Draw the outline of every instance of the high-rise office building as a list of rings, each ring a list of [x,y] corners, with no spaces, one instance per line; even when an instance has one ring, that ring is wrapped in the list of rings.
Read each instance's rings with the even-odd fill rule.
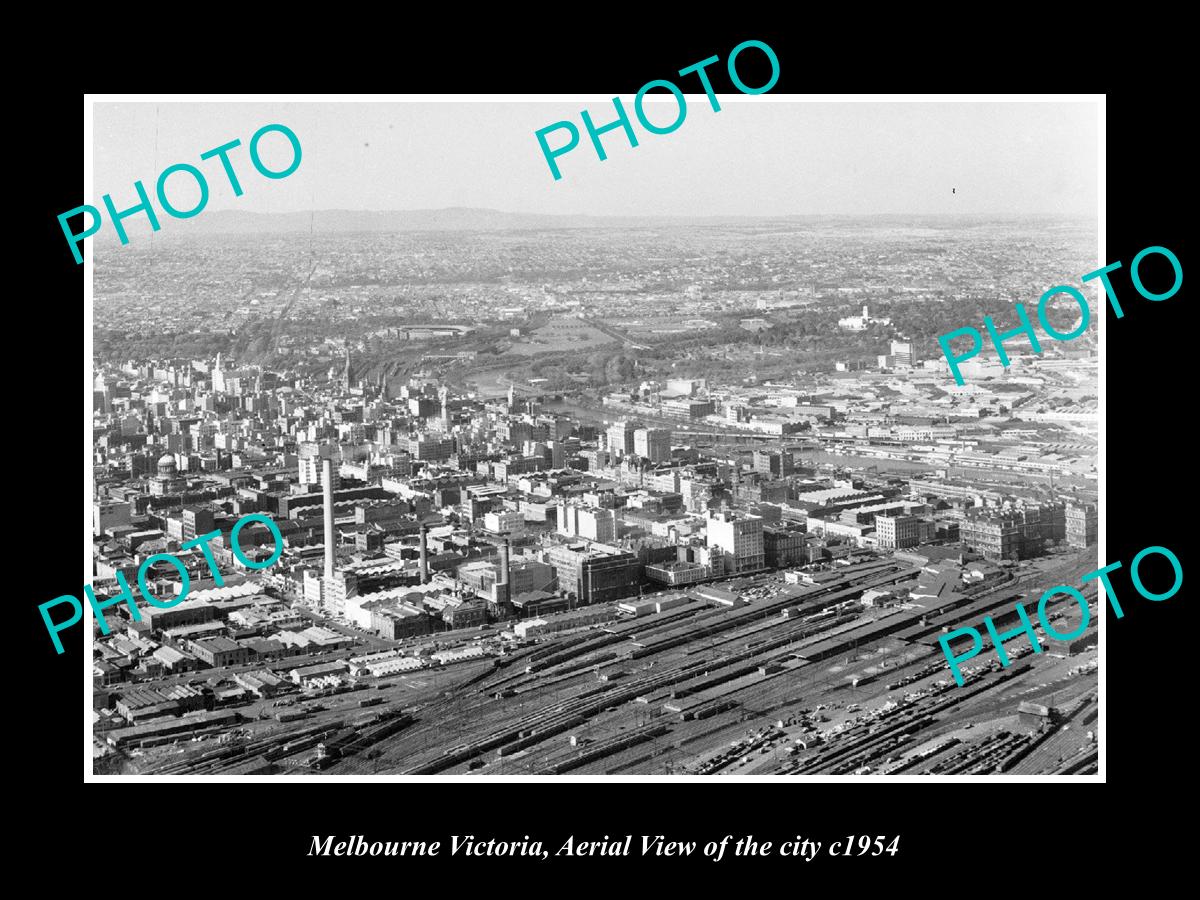
[[[557,506],[558,533],[571,537],[579,537],[604,543],[614,540],[616,536],[616,518],[614,509],[584,506],[577,503],[564,502]]]
[[[408,399],[408,409],[411,416],[422,419],[432,417],[438,413],[438,406],[433,398],[424,396],[415,396]]]
[[[336,462],[338,457],[337,448],[331,445],[312,442],[301,442],[299,450],[299,480],[301,484],[316,485],[324,486],[323,461],[327,459]],[[340,486],[340,477],[336,467],[331,466],[331,488],[337,490]]]
[[[413,459],[434,462],[446,462],[454,455],[456,447],[455,441],[452,437],[440,438],[428,435],[421,435],[417,437],[409,438],[407,448]]]
[[[905,515],[890,515],[876,514],[874,520],[879,549],[884,550],[902,549],[917,546],[920,542],[920,517]]]
[[[358,596],[358,578],[353,572],[340,571],[323,578],[323,587],[322,608],[326,613],[336,616],[344,616],[346,612],[346,599]]]
[[[769,451],[755,450],[753,454],[753,462],[755,471],[777,477],[785,477],[794,473],[794,458],[790,452],[782,451]]]
[[[630,454],[634,452],[634,437],[635,429],[631,423],[624,421],[611,424],[607,430],[609,452],[619,457]]]
[[[890,355],[893,359],[894,366],[905,366],[910,367],[914,365],[915,360],[912,343],[893,340],[890,345]]]
[[[735,574],[742,572],[762,569],[765,564],[763,521],[762,517],[726,511],[709,516],[707,521],[706,544],[709,548],[720,547],[725,560],[725,571]]]
[[[93,503],[93,535],[98,536],[105,535],[109,529],[123,525],[128,526],[131,520],[132,507],[130,503],[112,500],[102,500]]]
[[[559,545],[548,548],[547,561],[553,566],[560,591],[575,594],[577,605],[611,602],[638,594],[644,566],[634,554],[611,547],[592,544],[588,545]]]
[[[804,526],[796,524],[777,524],[773,525],[764,525],[764,562],[767,567],[779,568],[805,563],[806,538]]]
[[[633,452],[637,455],[646,459],[653,463],[669,461],[671,457],[671,433],[668,429],[650,428],[639,428],[634,430],[634,441]]]
[[[489,531],[500,534],[505,533],[518,533],[524,531],[525,523],[523,512],[515,510],[498,509],[486,512],[484,516],[484,528]]]
[[[1098,510],[1095,504],[1088,504],[1084,505],[1072,503],[1067,505],[1065,512],[1065,529],[1066,539],[1069,546],[1080,549],[1085,549],[1096,541],[1098,537]]]

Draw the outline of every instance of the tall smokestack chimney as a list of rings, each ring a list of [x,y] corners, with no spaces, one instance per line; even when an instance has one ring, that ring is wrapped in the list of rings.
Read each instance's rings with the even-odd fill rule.
[[[423,585],[429,581],[427,553],[427,544],[428,526],[422,522],[420,528],[419,535],[419,565],[420,581]]]
[[[333,579],[335,567],[335,539],[333,505],[332,474],[332,460],[326,455],[322,461],[325,549],[325,578]]]
[[[511,539],[506,537],[498,549],[498,572],[496,586],[496,603],[505,603],[509,602],[510,543]]]

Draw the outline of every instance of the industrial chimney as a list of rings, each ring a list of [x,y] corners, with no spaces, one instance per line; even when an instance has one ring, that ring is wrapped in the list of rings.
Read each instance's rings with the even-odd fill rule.
[[[498,570],[496,586],[496,604],[509,603],[510,546],[511,539],[506,536],[503,543],[498,547]]]
[[[427,545],[428,524],[422,523],[419,530],[419,564],[420,582],[425,585],[429,580],[427,552],[428,553]]]
[[[335,561],[335,541],[332,478],[332,461],[327,455],[322,462],[324,520],[325,564],[325,579],[332,579],[334,575]]]

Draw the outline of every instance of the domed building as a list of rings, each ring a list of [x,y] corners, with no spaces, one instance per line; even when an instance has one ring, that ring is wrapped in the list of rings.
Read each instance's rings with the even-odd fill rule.
[[[178,475],[176,458],[170,453],[164,453],[158,460],[156,464],[157,474],[150,479],[149,488],[149,494],[157,496],[180,493],[186,488],[186,480]]]

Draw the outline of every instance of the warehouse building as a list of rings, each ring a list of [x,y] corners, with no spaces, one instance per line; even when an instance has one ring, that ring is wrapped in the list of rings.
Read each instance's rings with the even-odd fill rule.
[[[192,641],[190,645],[191,650],[199,660],[212,667],[243,665],[250,661],[250,650],[227,637],[216,636],[208,638]]]
[[[216,617],[217,610],[206,602],[188,600],[173,607],[164,609],[148,605],[138,607],[148,631],[160,631],[171,628],[203,624],[213,621]]]

